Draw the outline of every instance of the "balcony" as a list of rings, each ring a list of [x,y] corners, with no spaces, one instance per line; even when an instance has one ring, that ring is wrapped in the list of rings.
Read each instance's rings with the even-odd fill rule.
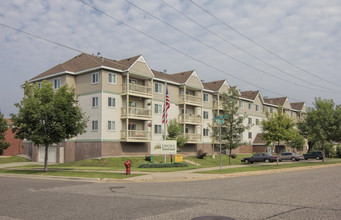
[[[188,138],[187,143],[201,143],[201,134],[189,133],[187,133],[184,135]]]
[[[151,133],[150,131],[142,130],[121,130],[121,141],[132,142],[149,142],[151,139]]]
[[[213,109],[215,110],[219,110],[217,109],[222,110],[223,108],[223,102],[221,101],[220,100],[219,105],[217,101],[214,101],[213,104]]]
[[[201,124],[202,122],[202,116],[200,115],[183,114],[180,114],[179,117],[179,121],[180,123],[193,124]]]
[[[179,104],[188,104],[198,106],[202,106],[202,97],[190,95],[189,94],[183,95],[182,93],[179,97]]]
[[[125,83],[123,84],[122,85],[122,95],[127,95],[127,94],[136,96],[149,98],[152,97],[152,87],[139,85],[133,83],[129,83],[127,87],[127,84]]]
[[[152,113],[151,109],[138,108],[132,107],[122,107],[121,110],[121,118],[131,118],[145,120],[150,120],[152,117]]]

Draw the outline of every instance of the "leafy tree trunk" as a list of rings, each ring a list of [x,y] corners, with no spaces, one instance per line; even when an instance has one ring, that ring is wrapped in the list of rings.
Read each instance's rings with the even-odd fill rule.
[[[229,165],[231,165],[231,155],[232,149],[230,147],[229,152]]]
[[[325,143],[323,139],[322,141],[322,156],[323,156],[322,161],[324,164],[325,160]]]
[[[48,172],[47,164],[48,162],[48,147],[50,146],[46,145],[45,147],[45,151],[44,166],[44,172]]]

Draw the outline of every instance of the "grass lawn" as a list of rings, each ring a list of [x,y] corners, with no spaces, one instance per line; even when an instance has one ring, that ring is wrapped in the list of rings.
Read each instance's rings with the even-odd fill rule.
[[[287,168],[301,167],[322,165],[333,164],[341,163],[341,159],[337,161],[329,161],[322,163],[310,163],[304,162],[281,164],[278,166],[274,163],[270,165],[263,165],[259,166],[245,165],[244,167],[240,167],[224,169],[221,172],[218,168],[217,170],[205,171],[198,172],[198,173],[215,174],[226,174],[230,173],[247,172],[254,171],[269,170],[273,170]]]
[[[200,164],[200,168],[209,167],[219,167],[220,165],[220,156],[219,154],[214,156],[216,157],[214,158],[213,159],[211,155],[206,155],[204,159],[199,159],[195,157],[197,156],[188,156],[183,159],[185,160],[189,160],[194,162],[198,164]],[[237,157],[234,159],[231,158],[231,165],[239,165],[243,164],[241,161],[242,158],[252,156],[251,154],[237,154]],[[229,156],[224,154],[222,156],[222,166],[228,166],[229,164]]]
[[[0,157],[0,164],[12,163],[21,162],[30,162],[31,160],[24,158],[16,156],[12,156],[10,157]]]
[[[0,169],[0,173],[15,174],[29,174],[33,175],[50,176],[57,176],[74,177],[93,178],[97,178],[104,179],[102,178],[115,179],[122,179],[137,176],[141,174],[137,174],[127,175],[123,173],[119,173],[101,172],[81,171],[75,171],[55,170],[50,170],[46,173],[42,170],[28,170],[4,169]]]

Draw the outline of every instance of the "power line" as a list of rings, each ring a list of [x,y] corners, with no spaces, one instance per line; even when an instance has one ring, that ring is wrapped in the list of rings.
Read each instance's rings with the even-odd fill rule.
[[[232,30],[242,36],[246,39],[264,50],[281,60],[291,65],[304,72],[317,78],[321,80],[337,86],[341,86],[341,85],[325,79],[300,67],[297,65],[286,59],[281,57],[275,53],[266,48],[253,40],[242,33],[217,17],[213,14],[196,3],[191,0],[188,1],[190,2],[208,14],[214,18],[218,21]]]
[[[215,51],[239,63],[247,66],[253,69],[278,79],[281,80],[309,89],[315,91],[317,90],[323,92],[337,94],[341,94],[341,92],[329,89],[330,88],[323,87],[319,85],[314,83],[310,83],[306,81],[296,77],[294,75],[287,73],[276,67],[273,67],[280,71],[287,74],[294,78],[302,81],[309,84],[315,85],[316,87],[326,89],[330,91],[328,91],[319,89],[300,84],[296,82],[285,79],[277,76],[271,73],[265,71],[249,64],[230,55],[220,50],[219,50],[212,46],[204,42],[197,38],[196,38],[189,34],[170,24],[155,16],[151,13],[145,10],[133,3],[128,0],[123,0],[125,1],[129,4],[142,11],[152,17],[156,19],[166,25],[169,26],[174,29],[181,33],[198,42]]]
[[[188,19],[199,26],[215,36],[227,43],[235,48],[236,48],[247,54],[257,60],[283,73],[303,82],[314,85],[318,87],[333,91],[339,94],[340,92],[333,90],[329,89],[331,88],[324,87],[318,84],[312,83],[297,77],[296,76],[281,69],[271,64],[252,54],[242,48],[231,42],[227,40],[226,39],[215,32],[212,31],[190,17],[178,10],[174,7],[163,0],[160,0],[161,2],[171,8],[175,11]],[[270,73],[266,72],[266,74],[270,75],[278,79],[301,86],[307,88],[316,90],[314,88],[308,87],[305,86],[297,83],[274,75]],[[265,72],[256,68],[257,70],[263,72],[263,73]]]
[[[185,56],[197,62],[207,66],[217,71],[236,79],[240,81],[245,83],[272,93],[280,96],[287,97],[287,96],[278,93],[268,89],[261,87],[260,86],[247,81],[232,74],[222,70],[198,59],[174,47],[160,40],[159,40],[152,36],[122,21],[103,11],[81,0],[78,0],[79,2],[96,11],[108,17],[125,26],[151,39]],[[297,101],[301,101],[296,99],[290,97],[292,99]]]

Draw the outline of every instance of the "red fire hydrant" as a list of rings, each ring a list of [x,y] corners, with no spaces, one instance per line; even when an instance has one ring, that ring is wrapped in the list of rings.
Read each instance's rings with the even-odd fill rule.
[[[131,163],[128,159],[124,164],[126,168],[126,175],[130,175],[131,174],[130,171]]]

